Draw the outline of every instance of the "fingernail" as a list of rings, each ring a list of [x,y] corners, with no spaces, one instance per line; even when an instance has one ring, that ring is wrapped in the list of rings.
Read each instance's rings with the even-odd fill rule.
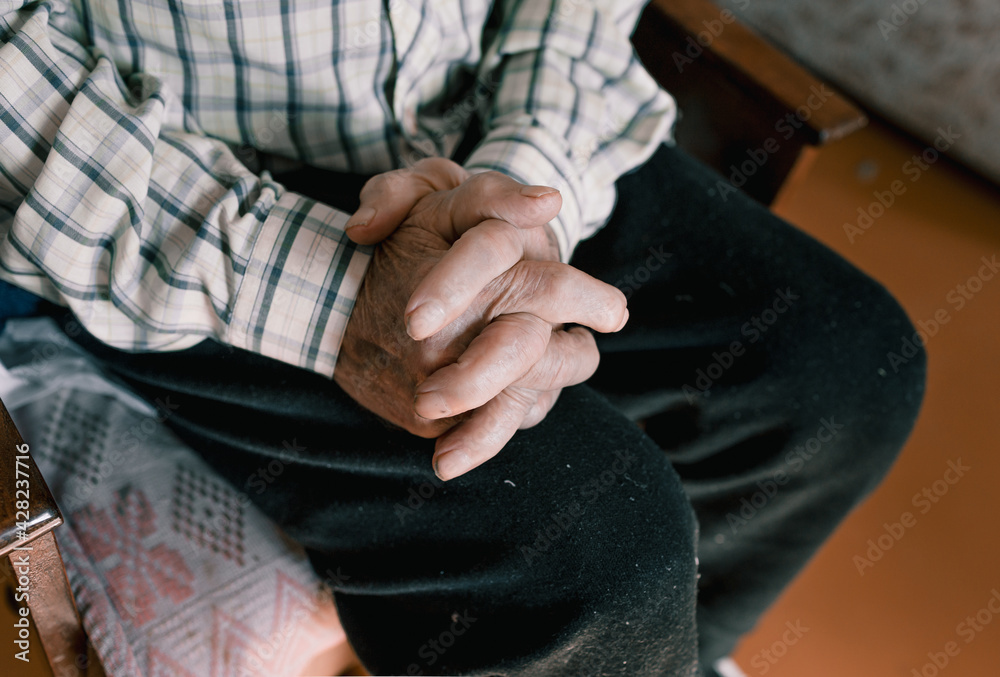
[[[446,481],[463,474],[474,467],[474,463],[468,454],[462,449],[454,449],[441,453],[435,457],[433,463],[435,473],[440,480]]]
[[[621,324],[615,331],[620,331],[624,328],[627,323],[629,319],[629,312],[626,308],[624,318]]]
[[[407,332],[412,339],[419,340],[431,335],[438,330],[445,319],[445,312],[443,307],[435,301],[428,301],[414,309],[406,319]]]
[[[352,228],[367,225],[374,217],[377,210],[369,206],[362,207],[349,218],[344,231],[349,230]]]
[[[418,392],[414,401],[414,406],[420,416],[430,419],[444,418],[452,415],[451,409],[444,397],[438,391],[431,391],[429,392]]]
[[[525,186],[520,189],[520,194],[530,197],[537,198],[546,195],[559,192],[557,189],[545,186]]]

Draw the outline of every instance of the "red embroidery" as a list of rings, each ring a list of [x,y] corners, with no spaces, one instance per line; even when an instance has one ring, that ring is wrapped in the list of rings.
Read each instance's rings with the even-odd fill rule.
[[[156,515],[144,492],[127,485],[115,492],[115,502],[108,510],[89,505],[73,514],[72,521],[88,554],[103,571],[108,583],[108,591],[119,612],[138,626],[153,620],[155,616],[153,607],[159,599],[168,598],[177,604],[195,594],[191,584],[194,580],[194,575],[178,552],[161,543],[149,547],[145,541],[156,533]]]
[[[187,670],[179,663],[171,659],[159,649],[154,646],[149,653],[147,672],[145,677],[196,677],[195,674]]]

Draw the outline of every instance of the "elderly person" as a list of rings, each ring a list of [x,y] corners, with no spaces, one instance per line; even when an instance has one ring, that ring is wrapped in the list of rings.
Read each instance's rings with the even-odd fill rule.
[[[372,673],[510,675],[709,675],[846,514],[885,474],[913,425],[923,390],[924,356],[887,370],[885,354],[913,329],[888,292],[834,254],[740,194],[717,194],[716,177],[668,144],[675,105],[636,61],[628,39],[643,3],[594,0],[252,0],[58,0],[0,3],[0,278],[68,309],[86,330],[75,339],[138,393],[172,402],[171,427],[308,550],[318,572],[336,571],[335,600],[349,640]],[[263,483],[256,472],[277,458],[283,470]]]

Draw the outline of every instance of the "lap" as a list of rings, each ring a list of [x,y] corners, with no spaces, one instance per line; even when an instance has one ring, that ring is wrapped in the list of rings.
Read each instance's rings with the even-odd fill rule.
[[[609,225],[594,238],[581,244],[572,263],[628,294],[631,323],[619,334],[598,337],[602,365],[589,383],[631,417],[644,419],[646,433],[664,452],[680,476],[700,522],[699,632],[702,658],[707,664],[729,651],[854,506],[869,493],[889,469],[914,423],[924,389],[925,359],[921,352],[903,365],[892,365],[886,356],[914,331],[902,308],[882,286],[829,249],[740,193],[724,199],[715,194],[718,177],[678,150],[662,147],[644,167],[619,181],[619,202]]]
[[[170,425],[223,476],[308,549],[316,570],[330,579],[343,625],[366,666],[378,673],[547,674],[687,674],[695,664],[695,520],[680,481],[660,449],[598,393],[585,385],[567,389],[543,423],[519,433],[496,460],[445,484],[434,478],[430,465],[432,442],[389,427],[358,406],[326,379],[250,354],[207,343],[181,353],[160,355],[113,355],[101,346],[86,345],[145,397],[171,402]],[[456,636],[444,652],[431,642],[450,633]],[[642,644],[649,649],[636,656],[633,648]]]
[[[609,226],[579,248],[573,264],[627,291],[632,319],[623,333],[599,338],[603,364],[588,385],[567,389],[543,423],[517,434],[498,457],[460,479],[441,484],[430,471],[432,443],[386,426],[324,378],[268,359],[208,342],[175,354],[125,355],[83,338],[86,347],[145,396],[175,404],[169,423],[222,474],[312,552],[317,571],[331,574],[346,629],[369,668],[384,672],[494,671],[512,674],[662,673],[679,675],[694,665],[695,548],[702,556],[701,606],[750,595],[737,630],[750,623],[858,496],[856,491],[812,493],[837,505],[769,582],[751,575],[740,589],[710,582],[739,577],[732,560],[750,550],[728,551],[717,540],[727,510],[782,463],[796,436],[840,411],[854,424],[837,454],[830,452],[799,477],[805,489],[838,465],[856,442],[886,449],[853,471],[875,479],[883,473],[915,415],[915,404],[873,424],[859,414],[867,406],[886,411],[899,396],[919,400],[922,371],[887,379],[878,372],[884,344],[910,325],[886,291],[828,250],[744,197],[722,200],[708,194],[716,177],[674,149],[662,148],[646,166],[619,182],[619,204]],[[469,617],[453,647],[440,652],[427,641],[461,628],[453,624]],[[697,544],[692,502],[704,532]],[[647,418],[646,435],[629,418]],[[698,619],[707,634],[713,618]]]
[[[631,415],[647,417],[676,408],[697,409],[704,425],[717,415],[784,419],[788,424],[810,427],[823,416],[865,408],[887,415],[880,423],[886,436],[897,436],[908,428],[922,393],[924,375],[922,355],[894,370],[885,356],[914,331],[904,311],[885,288],[831,250],[739,192],[724,199],[715,194],[716,175],[680,151],[663,146],[645,166],[619,181],[619,203],[607,227],[579,247],[571,263],[626,292],[632,320],[620,334],[597,336],[603,362],[590,383]],[[682,443],[661,440],[668,452]]]

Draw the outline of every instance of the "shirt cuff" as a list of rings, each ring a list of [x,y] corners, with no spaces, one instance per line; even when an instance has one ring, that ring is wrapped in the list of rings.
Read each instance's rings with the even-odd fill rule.
[[[582,183],[579,170],[569,158],[564,148],[546,132],[535,126],[519,127],[499,127],[490,131],[465,162],[465,168],[471,173],[494,170],[505,174],[524,184],[548,186],[559,189],[562,199],[562,207],[558,216],[549,223],[558,241],[561,261],[567,264],[577,244],[583,239],[585,218],[579,197],[582,193]]]
[[[293,192],[285,192],[271,209],[257,237],[235,300],[225,339],[229,344],[332,377],[345,330],[373,251],[372,247],[357,245],[347,238],[344,227],[349,215]]]

